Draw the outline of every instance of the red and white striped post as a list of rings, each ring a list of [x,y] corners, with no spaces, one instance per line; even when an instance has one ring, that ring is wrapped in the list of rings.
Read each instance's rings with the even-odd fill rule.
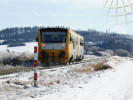
[[[37,46],[35,46],[34,49],[34,87],[37,87],[37,68],[38,56],[37,52],[38,52]]]

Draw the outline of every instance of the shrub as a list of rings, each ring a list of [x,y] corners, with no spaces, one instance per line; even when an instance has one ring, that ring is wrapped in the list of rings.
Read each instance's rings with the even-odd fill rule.
[[[4,53],[4,55],[2,54],[0,54],[1,55],[0,60],[0,64],[14,66],[21,66],[19,65],[26,66],[32,66],[34,62],[33,55],[29,53],[26,53],[18,54],[7,52],[9,53]]]
[[[22,63],[20,59],[19,58],[19,57],[12,58],[11,57],[3,59],[2,63],[5,65],[13,65],[11,66],[21,65]]]
[[[102,54],[98,51],[93,53],[95,54],[94,55],[98,56],[102,56]]]
[[[100,48],[95,46],[94,46],[90,48],[90,51],[95,53],[96,52],[100,50]]]
[[[106,52],[110,54],[112,57],[114,55],[114,51],[112,50],[106,50]]]
[[[130,53],[126,50],[121,49],[117,49],[116,51],[116,55],[126,57],[130,55]]]
[[[10,47],[21,46],[25,46],[25,44],[21,42],[15,42],[11,43],[7,46]]]

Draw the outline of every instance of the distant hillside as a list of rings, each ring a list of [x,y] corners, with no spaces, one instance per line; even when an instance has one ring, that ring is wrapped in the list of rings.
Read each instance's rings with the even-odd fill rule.
[[[22,27],[18,28],[20,27],[11,28],[7,28],[0,31],[0,40],[5,40],[4,44],[5,43],[6,44],[11,43],[15,41],[27,42],[34,41],[35,41],[35,39],[37,36],[37,32],[40,27],[34,26],[36,27]]]
[[[100,55],[97,51],[109,50],[113,50],[111,51],[114,52],[115,55],[124,56],[126,56],[133,57],[133,35],[118,34],[116,33],[100,32],[95,30],[91,31],[93,30],[90,30],[86,31],[77,31],[77,33],[82,34],[80,35],[84,36],[85,42],[86,43],[85,47],[85,51],[92,52],[96,52],[92,54]]]
[[[105,50],[109,50],[110,49],[114,51],[115,53],[118,49],[122,49],[127,51],[131,54],[133,54],[133,36],[131,35],[126,35],[114,33],[102,32],[94,30],[80,31],[82,30],[76,30],[76,32],[80,34],[85,38],[86,48],[92,48],[90,47],[95,46]],[[16,42],[18,43],[16,44],[21,43],[35,41],[37,36],[38,29],[43,28],[41,27],[36,26],[32,27],[23,27],[7,28],[0,31],[0,40],[4,40],[4,42],[2,43],[0,43],[1,45],[4,44],[12,45],[13,44]]]
[[[85,40],[86,43],[90,42],[94,43],[94,45],[104,49],[112,49],[110,50],[122,49],[126,50],[132,53],[133,51],[133,36],[131,35],[126,35],[114,33],[110,33],[106,32],[107,33],[95,31],[76,31],[83,36],[84,36]]]

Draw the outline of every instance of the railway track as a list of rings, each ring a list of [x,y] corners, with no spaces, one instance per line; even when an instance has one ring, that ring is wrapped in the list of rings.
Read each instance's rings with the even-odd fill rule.
[[[16,68],[12,69],[0,70],[0,75],[6,75],[19,72],[28,71],[33,70],[33,67],[28,67],[30,68]]]
[[[0,70],[0,76],[13,74],[16,73],[20,72],[24,72],[33,71],[34,69],[34,67],[25,67],[21,68],[16,68],[12,69]],[[70,64],[63,65],[65,64],[61,65],[53,65],[47,66],[41,67],[43,66],[38,66],[38,70],[42,70],[56,68],[63,67],[68,65]],[[72,63],[69,65],[85,64],[83,63],[92,62],[89,60],[83,60],[81,61],[76,63]],[[93,61],[96,62],[94,61],[98,61],[98,59],[94,59]]]
[[[25,68],[18,68],[10,69],[0,70],[0,76],[5,75],[7,75],[20,72],[24,72],[33,71],[34,69],[34,67],[29,67]],[[66,66],[68,65],[50,65],[52,66],[48,66],[40,67],[39,65],[38,70],[49,69],[61,67]],[[74,63],[77,64],[81,64],[79,63]],[[70,64],[73,65],[75,64]],[[83,62],[82,61],[82,63],[83,63]]]

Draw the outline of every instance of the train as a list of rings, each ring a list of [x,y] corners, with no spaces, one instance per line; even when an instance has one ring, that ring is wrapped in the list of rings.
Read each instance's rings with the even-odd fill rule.
[[[38,59],[40,62],[45,64],[48,65],[51,63],[58,64],[65,64],[70,63],[75,61],[76,62],[81,61],[84,57],[84,37],[73,31],[67,28],[61,28],[57,27],[59,28],[43,28],[38,30],[38,35],[37,39],[38,43]]]

